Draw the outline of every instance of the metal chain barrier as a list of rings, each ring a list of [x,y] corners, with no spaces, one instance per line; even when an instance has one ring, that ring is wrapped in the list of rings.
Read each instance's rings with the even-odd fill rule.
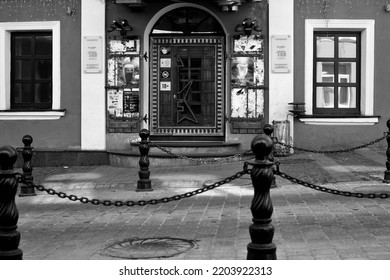
[[[285,147],[296,150],[305,152],[321,154],[343,153],[351,152],[353,152],[352,151],[368,147],[375,144],[380,142],[389,137],[390,137],[388,134],[387,135],[372,141],[366,144],[360,145],[352,148],[336,150],[323,151],[306,149],[293,146],[293,145],[286,144],[278,141],[278,139],[275,139],[275,144],[279,144]]]
[[[134,201],[117,201],[94,199],[90,199],[86,197],[79,197],[75,195],[71,194],[69,195],[63,192],[57,192],[56,190],[52,189],[45,188],[44,186],[31,184],[34,188],[40,191],[44,191],[51,195],[56,195],[61,198],[67,198],[72,201],[79,201],[82,203],[90,203],[94,205],[115,206],[119,207],[122,206],[144,206],[149,204],[154,205],[160,203],[167,203],[167,202],[180,200],[184,198],[188,198],[205,192],[213,189],[230,182],[241,177],[246,174],[250,174],[250,170],[248,170],[247,165],[244,165],[244,170],[224,179],[220,181],[196,190],[179,195],[177,195],[170,197],[166,197],[159,199],[144,200]]]
[[[198,162],[204,164],[218,164],[232,160],[240,158],[247,155],[253,155],[253,151],[249,150],[242,153],[233,155],[231,156],[220,158],[211,159],[193,158],[187,156],[174,154],[174,153],[167,149],[155,143],[151,142],[149,142],[150,146],[151,146],[155,147],[168,154],[174,157],[178,158],[195,162]]]
[[[372,199],[377,198],[386,199],[390,197],[390,193],[358,193],[346,191],[342,191],[328,188],[309,183],[293,177],[277,170],[274,170],[274,174],[291,181],[292,182],[302,185],[306,187],[314,189],[318,191],[325,192],[331,194],[339,195],[343,196],[361,198],[370,198]]]

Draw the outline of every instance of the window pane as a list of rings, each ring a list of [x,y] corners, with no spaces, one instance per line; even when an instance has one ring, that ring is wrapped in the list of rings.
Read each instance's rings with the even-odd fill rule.
[[[38,103],[47,103],[51,102],[51,84],[47,83],[36,83],[35,86],[35,102]]]
[[[316,107],[319,108],[334,108],[334,88],[332,87],[317,87],[316,96],[317,101],[316,102]]]
[[[34,96],[31,90],[31,84],[27,83],[18,83],[14,85],[13,89],[14,103],[27,103],[34,102]]]
[[[356,67],[357,67],[355,62],[340,62],[339,65],[339,75],[338,79],[340,83],[356,83]]]
[[[47,61],[44,60],[40,61],[36,61],[35,67],[35,71],[36,79],[51,79],[52,75],[52,65],[51,61]]]
[[[52,53],[52,37],[50,36],[37,36],[36,39],[36,55],[51,55]]]
[[[332,83],[334,82],[334,63],[332,62],[317,62],[317,82],[321,82]]]
[[[15,60],[14,67],[14,75],[15,79],[19,80],[22,79],[27,80],[31,79],[32,75],[31,74],[31,61],[29,60]]]
[[[31,55],[32,53],[32,37],[30,36],[15,36],[15,43],[14,47],[15,55],[18,56]]]
[[[334,57],[334,37],[317,37],[317,54],[316,52],[317,57],[323,57],[321,58],[328,57]]]
[[[338,94],[338,107],[341,108],[356,108],[356,87],[339,87]]]
[[[357,54],[356,48],[357,38],[355,37],[339,37],[339,44],[338,42],[339,50],[339,54],[338,54],[340,58],[356,58],[356,52]]]

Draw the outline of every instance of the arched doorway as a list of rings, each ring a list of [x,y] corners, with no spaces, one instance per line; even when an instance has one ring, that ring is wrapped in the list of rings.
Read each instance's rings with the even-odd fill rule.
[[[156,140],[223,140],[224,134],[224,87],[225,63],[224,59],[225,49],[225,34],[221,25],[212,15],[201,9],[190,7],[181,7],[164,14],[154,25],[150,34],[150,113],[151,137]]]

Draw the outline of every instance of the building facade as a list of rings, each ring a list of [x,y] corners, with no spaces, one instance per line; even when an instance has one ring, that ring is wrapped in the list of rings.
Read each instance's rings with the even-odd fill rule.
[[[385,124],[389,116],[387,105],[390,97],[386,93],[388,68],[386,46],[390,43],[385,26],[389,14],[385,9],[385,1],[355,1],[333,0],[305,1],[300,0],[182,1],[124,0],[111,1],[95,0],[71,0],[53,1],[42,0],[38,1],[0,1],[0,140],[3,145],[19,146],[23,135],[33,135],[35,150],[40,152],[86,155],[96,159],[111,152],[126,151],[132,142],[138,141],[140,129],[145,128],[150,131],[152,141],[183,143],[195,142],[237,143],[241,150],[247,150],[253,137],[261,132],[264,124],[273,122],[278,139],[302,147],[311,148],[350,147],[380,137],[386,129]]]

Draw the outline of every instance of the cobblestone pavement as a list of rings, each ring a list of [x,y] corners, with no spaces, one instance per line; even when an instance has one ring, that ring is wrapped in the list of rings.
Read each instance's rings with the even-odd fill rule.
[[[115,259],[119,257],[140,258],[154,258],[158,255],[170,259],[246,259],[247,245],[250,241],[248,229],[252,218],[249,208],[254,191],[248,174],[240,178],[214,189],[192,197],[154,205],[121,207],[86,204],[75,202],[37,191],[37,197],[16,197],[19,214],[18,229],[22,235],[20,246],[24,253],[23,259],[43,260],[62,259]],[[374,199],[346,197],[317,191],[277,177],[277,187],[271,190],[274,209],[272,222],[275,228],[274,242],[277,247],[277,259],[326,259],[330,260],[347,259],[390,259],[390,199]],[[169,197],[202,188],[203,184],[215,182],[241,171],[243,167],[243,161],[214,165],[150,168],[153,192],[135,192],[138,178],[138,169],[101,166],[51,168],[34,168],[34,182],[66,193],[90,198],[128,201],[148,200],[155,198]],[[321,154],[301,153],[279,158],[281,171],[300,179],[327,187],[354,192],[390,193],[390,184],[382,184],[386,160],[384,146],[376,146],[344,154]],[[145,247],[139,256],[130,254],[129,242],[115,243],[140,238],[175,239],[170,245]],[[182,246],[176,239],[191,240],[192,247],[183,253],[179,250]],[[107,254],[107,247],[112,246],[119,254]]]

